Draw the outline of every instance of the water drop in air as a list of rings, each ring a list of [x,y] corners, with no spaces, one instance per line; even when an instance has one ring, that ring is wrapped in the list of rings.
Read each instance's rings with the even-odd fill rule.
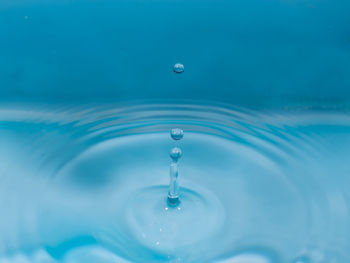
[[[174,162],[178,162],[179,158],[180,159],[182,155],[182,150],[180,148],[176,147],[172,148],[170,152],[170,156]]]
[[[183,130],[178,128],[173,129],[171,131],[171,135],[172,139],[177,140],[181,140],[183,138],[184,134]]]
[[[173,68],[173,71],[176,73],[183,73],[184,71],[184,65],[180,63],[176,63]]]

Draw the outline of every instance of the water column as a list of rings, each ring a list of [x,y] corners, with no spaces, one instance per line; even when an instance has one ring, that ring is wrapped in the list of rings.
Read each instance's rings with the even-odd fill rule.
[[[178,147],[173,147],[170,152],[170,156],[172,160],[170,166],[170,179],[168,195],[168,204],[174,206],[178,205],[180,203],[179,196],[179,187],[177,179],[178,179],[178,167],[179,159],[181,158],[182,154],[182,150]],[[184,134],[182,129],[177,128],[171,130],[171,138],[176,141],[178,141],[182,139]]]

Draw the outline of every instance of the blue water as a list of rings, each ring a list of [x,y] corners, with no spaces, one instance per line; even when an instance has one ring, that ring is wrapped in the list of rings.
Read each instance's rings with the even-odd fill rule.
[[[188,99],[213,100],[242,105],[257,106],[284,105],[288,103],[315,102],[341,104],[348,103],[350,98],[350,1],[344,0],[146,0],[1,0],[0,5],[0,86],[0,96],[4,99],[35,99],[49,101],[115,100],[156,99]],[[184,63],[186,70],[185,74],[177,75],[172,72],[173,64]]]
[[[263,0],[259,1],[193,0],[160,1],[156,0],[1,0],[0,5],[0,263],[157,263],[343,263],[350,262],[350,197],[349,193],[350,115],[350,1],[340,0]],[[178,166],[179,204],[170,206],[168,200],[171,160],[168,152],[174,147],[181,147],[182,153]],[[183,140],[173,140],[169,134],[172,128],[184,129]],[[184,72],[175,75],[173,66],[177,63],[184,64]]]
[[[301,110],[251,110],[224,105],[192,104],[150,104],[126,106],[116,104],[96,106],[56,106],[20,105],[3,106],[0,112],[1,199],[0,244],[2,262],[122,262],[230,262],[268,263],[345,262],[349,261],[349,213],[350,197],[348,193],[349,177],[350,118],[348,113],[339,111]],[[179,164],[180,206],[169,207],[166,202],[169,180],[169,149],[175,145],[168,132],[174,127],[182,127],[185,131],[184,138],[178,143],[184,153]]]

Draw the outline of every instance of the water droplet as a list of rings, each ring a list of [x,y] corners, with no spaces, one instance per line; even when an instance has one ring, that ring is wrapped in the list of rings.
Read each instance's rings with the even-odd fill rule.
[[[183,130],[179,128],[173,128],[175,129],[171,129],[171,135],[172,139],[177,140],[181,140],[183,138],[184,134]]]
[[[170,157],[174,160],[172,161],[176,162],[181,158],[182,154],[182,150],[180,148],[176,147],[172,148],[170,152]]]
[[[178,74],[181,73],[185,72],[184,71],[184,65],[180,63],[176,63],[173,68],[173,71]]]

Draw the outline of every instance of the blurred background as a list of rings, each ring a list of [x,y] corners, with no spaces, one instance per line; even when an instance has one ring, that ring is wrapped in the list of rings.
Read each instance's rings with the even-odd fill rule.
[[[286,106],[291,105],[348,106],[350,98],[350,1],[345,0],[52,0],[0,0],[0,101],[20,100],[54,102],[82,102],[138,100],[170,100],[174,99],[215,101],[247,106]],[[174,74],[171,67],[178,62],[184,63],[185,74]]]

